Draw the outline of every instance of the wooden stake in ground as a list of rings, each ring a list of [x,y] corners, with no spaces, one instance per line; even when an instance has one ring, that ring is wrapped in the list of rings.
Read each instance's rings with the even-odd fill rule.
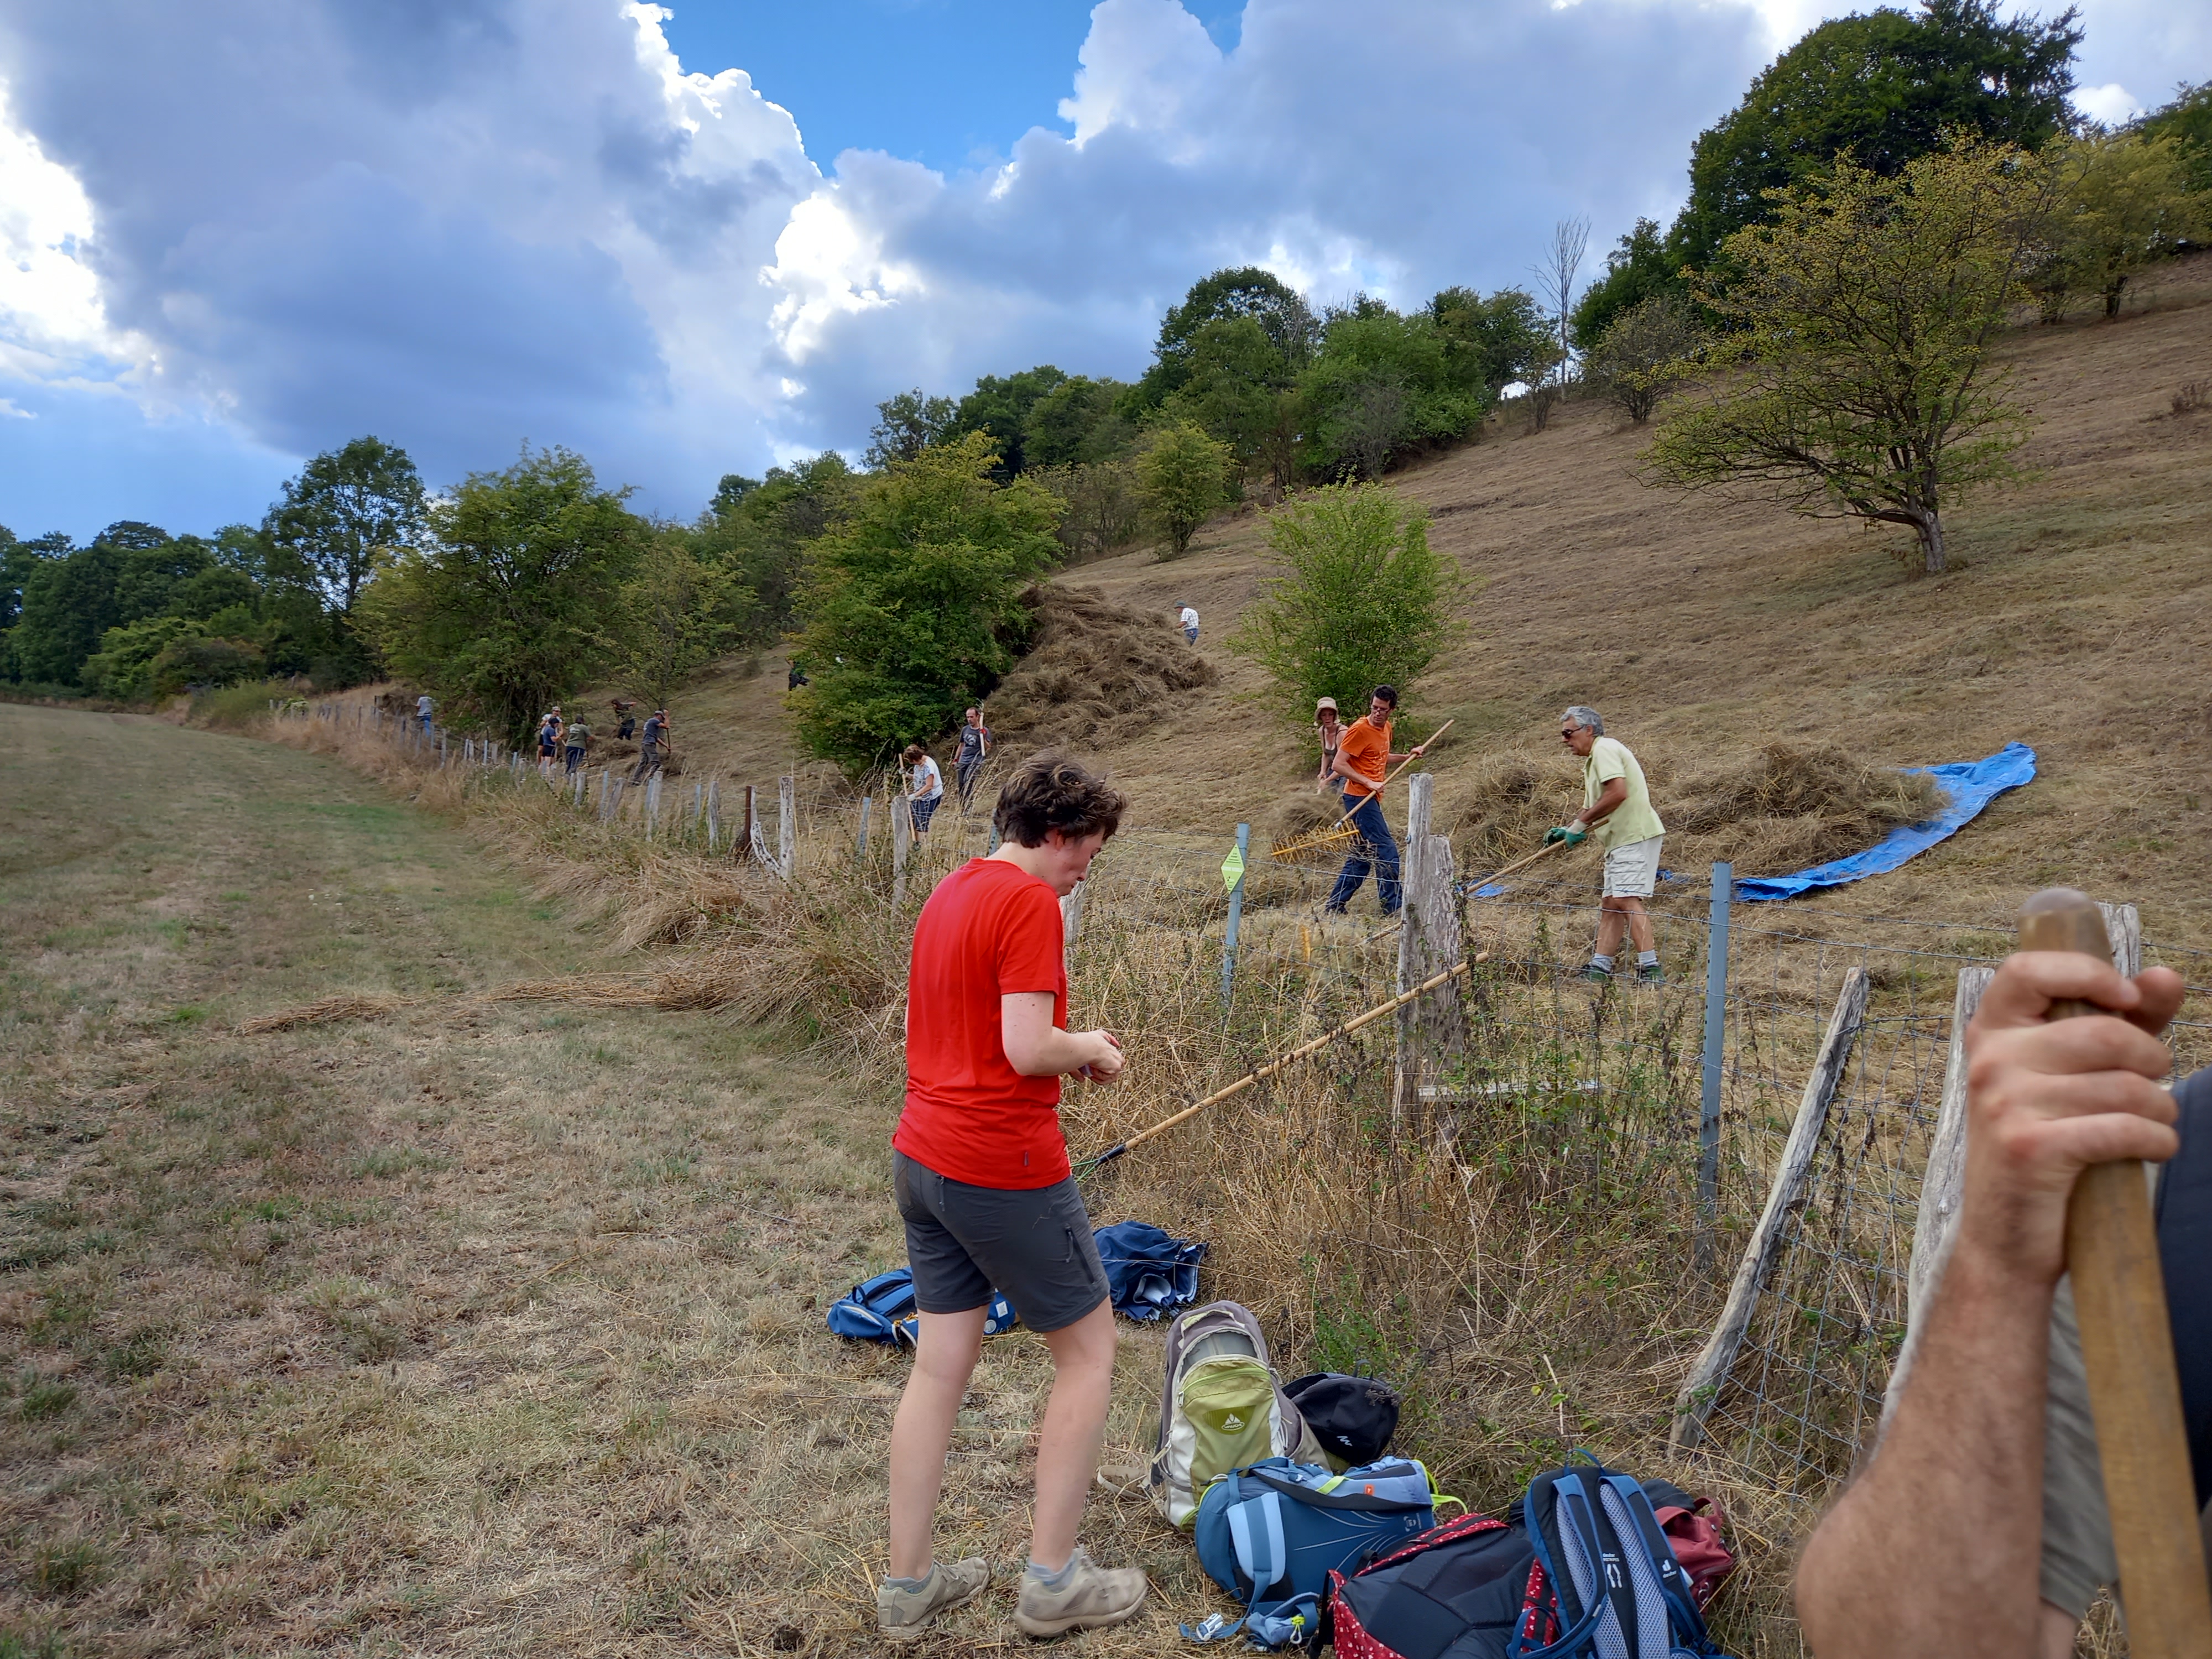
[[[2199,1659],[2212,1653],[2212,1587],[2209,1587],[2155,1231],[2142,1164],[2125,1160],[2090,1167],[2077,1178],[2068,1214],[2068,1256],[2130,1645],[2135,1659]],[[2023,950],[2076,951],[2110,963],[2112,956],[2102,915],[2092,901],[2075,890],[2054,887],[2031,896],[2022,909],[2018,938]],[[2085,1002],[2054,1005],[2050,1018],[2063,1018],[2106,1012]]]

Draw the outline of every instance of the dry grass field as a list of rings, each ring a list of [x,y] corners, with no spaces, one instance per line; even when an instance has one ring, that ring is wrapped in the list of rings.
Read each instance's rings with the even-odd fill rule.
[[[0,1350],[0,1652],[66,1655],[865,1653],[880,1544],[880,1445],[904,1360],[829,1336],[823,1300],[897,1257],[883,1173],[892,1100],[827,1078],[769,1037],[713,1016],[471,1001],[501,984],[606,965],[600,948],[533,894],[533,873],[332,761],[277,744],[121,717],[0,706],[0,1133],[6,1144]],[[1040,1342],[1016,1334],[990,1346],[948,1482],[945,1536],[1018,1565],[1026,1435],[1048,1374]],[[1188,1617],[1195,1589],[1188,1556],[1135,1501],[1102,1498],[1091,1532],[1103,1556],[1142,1561]],[[422,1002],[398,1018],[240,1036],[242,1021],[333,994]],[[1157,1364],[1157,1342],[1130,1330],[1114,1437],[1133,1441]],[[968,1614],[938,1651],[975,1651],[1012,1634],[1000,1603]],[[1164,1611],[1126,1634],[1131,1648],[1174,1640]]]
[[[544,791],[477,792],[303,721],[281,744],[134,719],[0,705],[0,1659],[20,1654],[869,1653],[885,1428],[905,1361],[826,1334],[823,1303],[900,1252],[885,1190],[899,915],[823,881],[784,894],[577,818]],[[1842,908],[1996,925],[2027,889],[2060,877],[2140,904],[2154,940],[2212,946],[2205,763],[2212,744],[2212,414],[2172,411],[2180,386],[2212,377],[2212,259],[2167,273],[2123,320],[2024,331],[2011,344],[2039,419],[2036,482],[1955,513],[1951,575],[1913,577],[1886,536],[1645,490],[1632,476],[1642,435],[1583,403],[1534,437],[1503,428],[1395,481],[1475,581],[1465,641],[1407,708],[1415,729],[1461,721],[1436,759],[1440,812],[1471,857],[1543,820],[1575,786],[1553,726],[1565,702],[1593,702],[1647,760],[1663,811],[1747,775],[1769,743],[1830,746],[1859,768],[1978,757],[2016,738],[2038,748],[2044,774],[1938,850],[1838,900]],[[1632,1190],[1508,1156],[1486,1168],[1376,1143],[1382,1036],[1106,1182],[1097,1219],[1135,1213],[1212,1242],[1207,1289],[1259,1307],[1289,1364],[1361,1359],[1419,1378],[1407,1437],[1478,1506],[1502,1507],[1530,1467],[1578,1441],[1662,1473],[1668,1401],[1714,1299]],[[1178,563],[1132,553],[1060,577],[1168,630],[1174,605],[1197,605],[1211,665],[1096,744],[1137,808],[1079,958],[1077,1001],[1130,1030],[1143,1091],[1074,1102],[1070,1138],[1098,1146],[1243,1057],[1238,1044],[1318,1018],[1297,879],[1263,871],[1247,947],[1278,976],[1234,1033],[1212,1007],[1218,854],[1235,821],[1277,822],[1311,764],[1304,740],[1253,708],[1254,674],[1221,644],[1265,579],[1263,525],[1250,513],[1216,524]],[[1048,1376],[1040,1343],[1018,1334],[989,1345],[954,1453],[939,1539],[1018,1565],[1029,1432]],[[768,784],[797,761],[777,659],[704,677],[675,704],[678,742],[697,776]],[[1158,1593],[1145,1620],[1069,1650],[1127,1655],[1179,1648],[1172,1624],[1213,1605],[1188,1550],[1137,1498],[1101,1493],[1086,1532],[1103,1559],[1144,1564]],[[1749,1653],[1788,1654],[1789,1505],[1729,1487],[1747,1571],[1724,1595],[1722,1629]],[[494,997],[520,981],[598,983],[643,963],[738,988],[721,1013]],[[1109,1462],[1131,1461],[1157,1390],[1158,1337],[1126,1326]],[[926,1652],[1018,1650],[1004,1595],[963,1616]],[[1717,821],[1669,860],[1781,856],[1772,833]],[[1197,919],[1156,912],[1204,888],[1146,884],[1170,861],[1212,884]],[[1692,987],[1611,1017],[1681,1026]],[[1329,949],[1387,971],[1364,919]],[[257,1018],[327,1000],[328,1018],[254,1030]],[[948,813],[921,869],[950,858]],[[1538,1143],[1562,1121],[1501,1127]]]

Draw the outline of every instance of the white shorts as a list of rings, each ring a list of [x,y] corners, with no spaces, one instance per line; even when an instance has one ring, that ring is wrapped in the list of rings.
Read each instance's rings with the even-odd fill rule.
[[[1648,898],[1653,894],[1659,870],[1662,836],[1656,836],[1607,850],[1604,859],[1602,895],[1607,897],[1621,896]]]

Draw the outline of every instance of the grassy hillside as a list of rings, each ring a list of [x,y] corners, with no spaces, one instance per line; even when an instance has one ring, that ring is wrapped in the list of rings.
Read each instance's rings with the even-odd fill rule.
[[[1961,918],[2002,915],[2032,886],[2062,878],[2141,902],[2153,938],[2212,939],[2212,875],[2198,855],[2212,821],[2212,410],[2175,414],[2174,396],[2187,383],[2212,381],[2212,258],[2169,267],[2121,320],[2023,329],[2008,346],[2036,417],[2030,485],[1973,501],[1949,518],[1954,571],[1930,580],[1907,568],[1911,536],[1648,489],[1632,474],[1647,435],[1598,404],[1571,404],[1543,434],[1495,417],[1479,444],[1395,477],[1392,485],[1432,514],[1432,536],[1477,580],[1465,641],[1407,705],[1416,730],[1454,716],[1460,723],[1436,758],[1442,822],[1458,823],[1499,767],[1525,762],[1554,781],[1547,808],[1575,799],[1576,772],[1557,752],[1556,714],[1567,702],[1590,702],[1645,759],[1662,812],[1695,774],[1748,762],[1766,744],[1835,744],[1865,763],[1889,766],[1977,758],[2017,738],[2038,750],[2042,775],[1948,844],[1856,892],[1879,906]],[[1183,561],[1160,564],[1148,550],[1081,567],[1057,579],[1155,617],[1164,635],[1186,599],[1205,619],[1200,651],[1222,671],[1214,684],[1167,697],[1094,751],[1134,795],[1139,823],[1193,829],[1268,820],[1313,763],[1310,738],[1268,723],[1244,699],[1258,680],[1222,643],[1266,578],[1263,521],[1249,511],[1212,526]],[[757,678],[729,672],[701,684],[677,710],[681,728],[718,763],[764,780],[795,752],[781,705],[782,664],[773,659]],[[1723,832],[1670,843],[1669,863],[1735,855],[1741,874],[1778,872]]]

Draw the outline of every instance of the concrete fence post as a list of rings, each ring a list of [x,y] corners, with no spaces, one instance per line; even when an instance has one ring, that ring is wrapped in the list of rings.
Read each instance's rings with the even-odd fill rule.
[[[1234,879],[1229,889],[1229,908],[1225,930],[1221,989],[1221,1001],[1225,1013],[1232,1004],[1235,970],[1246,883],[1245,862],[1249,848],[1250,825],[1243,822],[1236,826]]]
[[[893,797],[891,804],[892,840],[893,903],[902,903],[905,891],[905,868],[910,852],[913,839],[910,811],[906,797],[902,792]]]

